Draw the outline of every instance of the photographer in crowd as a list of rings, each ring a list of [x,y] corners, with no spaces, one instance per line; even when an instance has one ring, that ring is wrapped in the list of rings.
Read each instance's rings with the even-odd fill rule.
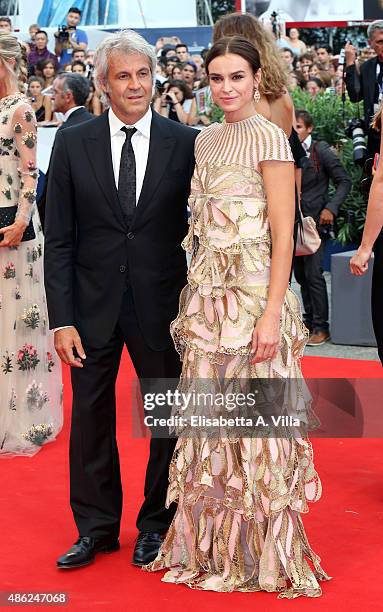
[[[334,222],[340,206],[344,203],[352,185],[351,181],[337,156],[326,142],[313,140],[312,135],[314,124],[311,116],[306,110],[297,110],[295,114],[296,118],[296,128],[301,143],[306,151],[307,159],[303,165],[301,191],[301,209],[303,216],[311,216],[315,220],[322,242],[318,251],[312,255],[295,257],[294,264],[294,271],[295,277],[301,288],[302,297],[304,308],[304,321],[310,332],[308,346],[318,346],[329,340],[329,314],[327,288],[323,273],[323,260],[325,240],[331,237]],[[335,184],[335,193],[330,197],[328,192],[330,179]]]
[[[88,43],[88,38],[86,32],[77,27],[81,20],[81,11],[76,7],[71,7],[68,12],[66,18],[66,26],[59,27],[58,31],[54,35],[56,40],[55,45],[55,53],[59,59],[60,67],[72,62],[72,56],[74,51],[79,50],[86,50]]]
[[[154,101],[154,109],[163,116],[186,125],[192,125],[196,123],[196,102],[191,89],[184,81],[181,80],[169,81],[168,87],[164,91],[161,96]]]
[[[377,56],[366,61],[360,66],[357,61],[357,53],[355,48],[351,43],[347,43],[345,49],[346,73],[345,80],[348,93],[351,101],[356,102],[363,100],[364,104],[364,127],[368,137],[367,147],[368,153],[368,157],[373,157],[375,153],[379,152],[380,142],[380,136],[379,132],[371,128],[371,122],[372,118],[377,111],[380,104],[383,99],[383,20],[378,20],[373,22],[368,26],[367,33],[369,45],[376,52]]]

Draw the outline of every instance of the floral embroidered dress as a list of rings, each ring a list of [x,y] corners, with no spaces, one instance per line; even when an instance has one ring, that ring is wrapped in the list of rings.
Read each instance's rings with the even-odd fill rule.
[[[192,254],[187,285],[181,294],[179,315],[171,327],[172,335],[183,362],[180,390],[198,389],[198,381],[213,381],[217,389],[239,389],[251,379],[302,380],[299,362],[307,337],[296,295],[288,288],[282,309],[280,350],[274,359],[254,365],[250,363],[252,332],[266,305],[270,272],[271,240],[266,201],[260,163],[267,160],[293,161],[292,155],[284,132],[261,116],[256,116],[234,123],[214,124],[202,132],[196,140],[196,164],[190,200],[191,215],[190,230],[182,246]],[[300,515],[308,511],[308,502],[316,501],[321,496],[321,485],[314,468],[311,444],[305,437],[214,437],[193,435],[179,437],[170,468],[167,503],[178,502],[176,514],[155,561],[145,569],[153,570],[169,568],[163,579],[167,582],[182,582],[194,588],[218,591],[278,591],[279,597],[318,596],[322,593],[318,581],[329,578],[320,565],[320,560],[309,546]]]
[[[49,330],[44,288],[43,267],[43,237],[35,204],[38,173],[36,166],[36,126],[35,115],[24,95],[16,93],[0,100],[0,212],[1,228],[11,224],[14,218],[14,207],[17,207],[16,217],[31,223],[19,247],[0,247],[0,457],[16,455],[34,455],[44,443],[54,440],[62,426],[62,395],[61,372],[59,361],[55,354],[52,334]]]

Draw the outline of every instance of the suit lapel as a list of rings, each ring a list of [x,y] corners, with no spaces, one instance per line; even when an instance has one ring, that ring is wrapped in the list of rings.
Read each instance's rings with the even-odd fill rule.
[[[145,176],[140,196],[138,201],[136,213],[134,217],[133,226],[143,213],[150,203],[151,199],[157,188],[164,174],[172,155],[176,140],[169,132],[169,127],[165,121],[155,112],[153,112],[150,136],[150,141],[148,158]]]
[[[118,194],[115,184],[112,160],[111,151],[111,146],[110,131],[107,111],[99,117],[98,124],[95,126],[93,121],[93,126],[92,133],[84,139],[85,148],[91,164],[95,177],[104,196],[120,223],[125,226],[125,222],[122,209],[119,201]]]

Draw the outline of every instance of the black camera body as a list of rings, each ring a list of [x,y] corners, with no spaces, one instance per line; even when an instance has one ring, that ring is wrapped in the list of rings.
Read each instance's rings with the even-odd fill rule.
[[[58,41],[62,43],[67,43],[69,40],[70,34],[70,30],[76,29],[74,28],[70,28],[65,25],[61,25],[63,26],[58,26],[57,35]]]
[[[349,121],[347,126],[345,132],[348,137],[352,139],[353,145],[353,157],[354,163],[358,165],[363,166],[367,155],[366,136],[363,121],[359,118],[354,118]]]

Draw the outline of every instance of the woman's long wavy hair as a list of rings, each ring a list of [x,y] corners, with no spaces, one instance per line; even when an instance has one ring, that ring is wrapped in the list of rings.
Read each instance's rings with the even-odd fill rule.
[[[284,68],[276,45],[271,35],[265,29],[261,23],[251,14],[232,13],[221,17],[215,24],[213,32],[213,44],[221,38],[229,36],[241,36],[245,38],[255,46],[259,53],[262,70],[262,77],[259,89],[261,94],[265,96],[270,101],[277,99],[283,95],[287,88],[288,78],[287,72]]]

